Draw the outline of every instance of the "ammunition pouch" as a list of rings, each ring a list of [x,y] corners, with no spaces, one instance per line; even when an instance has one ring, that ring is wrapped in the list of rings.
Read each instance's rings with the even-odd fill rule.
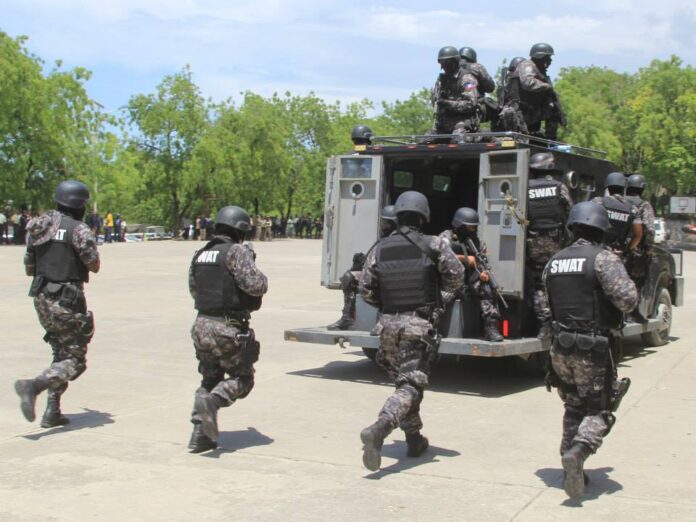
[[[75,308],[78,302],[83,295],[82,291],[77,287],[71,284],[63,284],[60,296],[59,301],[60,306],[73,309]]]
[[[35,297],[40,292],[44,285],[46,281],[43,276],[34,276],[28,295],[31,297]]]
[[[85,314],[79,314],[80,329],[78,334],[78,338],[83,342],[79,344],[88,344],[93,336],[95,331],[94,324],[94,317],[91,311],[90,311]]]
[[[236,339],[242,351],[243,360],[247,365],[251,365],[257,361],[258,361],[260,353],[260,343],[255,338],[255,333],[253,329],[249,328],[246,332],[240,332],[236,334]]]
[[[561,326],[557,323],[553,323],[554,335],[556,348],[562,353],[567,354],[573,352],[576,348],[580,353],[591,354],[595,354],[603,356],[606,354],[609,348],[609,338],[596,332],[590,331],[580,332],[565,328]]]

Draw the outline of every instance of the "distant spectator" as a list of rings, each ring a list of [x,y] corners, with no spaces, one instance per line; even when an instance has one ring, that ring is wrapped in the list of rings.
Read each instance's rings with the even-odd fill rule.
[[[314,235],[315,239],[319,239],[322,237],[323,227],[323,221],[321,217],[317,217],[314,223]]]
[[[314,225],[311,214],[307,214],[306,218],[305,219],[305,237],[309,239],[313,238],[312,237],[312,230]]]
[[[8,221],[7,217],[3,211],[0,211],[0,244],[4,244],[9,242],[7,237],[8,229]]]
[[[295,231],[295,227],[296,219],[291,216],[287,219],[286,230],[285,228],[286,237],[290,238],[294,237]]]
[[[104,239],[105,243],[111,243],[113,239],[114,223],[114,219],[113,215],[110,210],[107,210],[104,220],[105,237]]]

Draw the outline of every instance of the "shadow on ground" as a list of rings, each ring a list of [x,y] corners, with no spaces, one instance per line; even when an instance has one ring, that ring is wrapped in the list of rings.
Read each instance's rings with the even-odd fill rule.
[[[73,414],[64,414],[70,421],[68,425],[50,428],[45,431],[28,435],[24,435],[23,437],[30,440],[39,440],[44,437],[64,432],[73,431],[89,428],[97,428],[115,422],[110,413],[83,408],[83,413]]]
[[[428,389],[426,390],[494,398],[521,392],[535,387],[543,385],[543,377],[537,372],[533,371],[520,359],[516,357],[494,359],[488,358],[443,356],[431,373]],[[355,361],[332,361],[321,367],[288,372],[290,375],[391,386],[387,374],[372,361],[366,358]],[[362,354],[362,352],[350,352],[356,354]]]
[[[218,458],[225,453],[229,453],[252,447],[268,445],[273,443],[275,440],[267,436],[252,427],[248,427],[246,430],[230,431],[223,431],[218,434],[218,447],[214,450],[201,454],[209,458]]]
[[[442,448],[435,446],[429,446],[425,453],[419,457],[409,457],[406,455],[407,449],[406,441],[397,441],[390,444],[384,445],[381,452],[382,457],[387,457],[397,459],[397,462],[365,476],[365,478],[373,480],[378,480],[387,475],[405,471],[429,462],[438,462],[437,457],[455,457],[461,455],[458,451]]]
[[[623,489],[623,486],[609,477],[610,472],[614,471],[614,467],[605,467],[594,469],[584,469],[589,478],[589,482],[586,486],[584,495],[578,500],[567,499],[561,504],[570,507],[581,507],[583,501],[595,500],[605,494],[612,494]],[[543,468],[536,471],[534,474],[542,480],[546,486],[559,489],[563,489],[563,470],[558,468]]]

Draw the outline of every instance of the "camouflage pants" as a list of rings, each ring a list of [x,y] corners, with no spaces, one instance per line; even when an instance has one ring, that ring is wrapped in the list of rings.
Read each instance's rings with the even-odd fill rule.
[[[425,387],[428,383],[427,367],[423,366],[426,346],[421,338],[435,327],[427,320],[411,314],[401,315],[383,314],[378,324],[380,346],[376,358],[377,363],[386,370],[391,379],[395,382],[396,390],[387,400],[379,413],[379,417],[387,419],[392,430],[398,426],[407,434],[417,433],[422,428],[423,424],[419,413]]]
[[[426,134],[430,135],[451,134],[464,141],[465,134],[478,132],[480,123],[478,115],[474,113],[468,116],[456,115],[451,117],[443,116],[437,117],[433,128]]]
[[[500,113],[500,121],[505,131],[514,132],[525,134],[529,133],[522,111],[515,107],[511,106],[505,106]]]
[[[86,360],[87,346],[94,333],[94,325],[92,313],[86,311],[86,302],[83,295],[71,306],[61,305],[59,296],[49,296],[44,292],[40,292],[34,299],[34,305],[40,322],[46,333],[44,340],[51,345],[53,354],[52,365],[42,372],[41,376],[49,381],[49,393],[56,395],[62,394],[68,386],[68,382],[77,379],[86,369]]]
[[[531,293],[531,299],[536,318],[542,324],[551,320],[551,313],[548,298],[545,287],[542,281],[542,274],[545,266],[551,257],[561,249],[561,234],[556,231],[554,235],[540,235],[533,237],[529,237],[526,242],[526,261],[525,266],[527,282],[527,288],[528,300]]]
[[[609,432],[615,421],[615,416],[604,408],[607,366],[604,353],[601,357],[591,351],[582,351],[572,347],[570,351],[561,350],[555,341],[550,352],[553,369],[562,382],[558,392],[564,404],[563,433],[560,448],[561,455],[575,443],[580,442],[590,447],[593,453],[601,446],[603,438]]]
[[[344,304],[342,314],[345,317],[353,318],[355,314],[356,299],[358,288],[358,281],[354,274],[351,270],[347,270],[340,279],[344,300]]]
[[[228,321],[211,319],[203,316],[198,316],[192,328],[191,333],[197,358],[199,362],[198,370],[202,377],[201,385],[196,391],[196,395],[215,395],[220,401],[223,407],[229,406],[237,399],[246,397],[251,391],[254,385],[254,377],[253,358],[241,348],[236,336],[241,332],[239,327],[235,326]],[[200,416],[194,407],[191,419],[194,423],[200,423]]]

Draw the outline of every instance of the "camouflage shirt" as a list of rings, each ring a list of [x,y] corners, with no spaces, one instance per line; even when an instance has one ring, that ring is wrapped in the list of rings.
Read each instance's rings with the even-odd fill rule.
[[[537,66],[530,58],[519,63],[515,72],[518,74],[521,88],[527,91],[535,93],[543,93],[553,90],[553,86],[549,77],[545,74],[541,72]]]
[[[636,306],[638,302],[638,293],[635,285],[629,276],[621,259],[607,248],[598,253],[595,259],[594,268],[596,277],[605,295],[613,305],[617,307],[621,312],[627,313],[633,310]],[[573,243],[573,245],[587,245],[592,244],[590,241],[580,238]],[[548,268],[548,264],[543,272],[542,279],[545,286]]]
[[[24,259],[26,275],[34,276],[35,264],[34,248],[49,241],[56,235],[63,214],[56,210],[52,210],[40,216],[31,219],[27,224],[27,230],[29,234],[29,242]],[[100,259],[95,238],[87,224],[80,222],[75,226],[71,242],[73,247],[82,262],[90,272],[98,272],[100,267]]]
[[[480,95],[481,95],[495,91],[495,83],[484,66],[478,62],[470,63],[463,60],[461,68],[466,72],[470,72],[476,78],[478,85],[478,90]]]
[[[636,214],[634,221],[634,223],[643,225],[644,234],[642,241],[645,246],[649,248],[654,244],[655,230],[655,216],[653,208],[648,201],[644,200],[638,197],[625,198],[629,203],[636,204]]]
[[[235,282],[240,289],[250,296],[259,297],[265,294],[268,289],[268,284],[266,276],[259,270],[255,263],[255,255],[252,249],[247,245],[236,243],[231,246],[227,253],[225,260],[225,265],[234,278]],[[189,288],[192,298],[196,298],[195,282],[193,272],[193,262],[189,269]]]
[[[437,236],[431,236],[430,248],[438,254],[437,268],[440,276],[441,292],[453,292],[460,288],[464,281],[465,269],[452,250],[449,241]],[[369,254],[365,262],[363,270],[360,274],[359,285],[359,291],[367,303],[379,306],[379,283],[377,271],[376,247]]]
[[[449,74],[441,73],[435,85],[431,91],[431,98],[436,110],[436,114],[439,116],[443,114],[458,114],[463,115],[475,113],[477,109],[478,97],[478,83],[474,75],[459,68],[454,74]]]

